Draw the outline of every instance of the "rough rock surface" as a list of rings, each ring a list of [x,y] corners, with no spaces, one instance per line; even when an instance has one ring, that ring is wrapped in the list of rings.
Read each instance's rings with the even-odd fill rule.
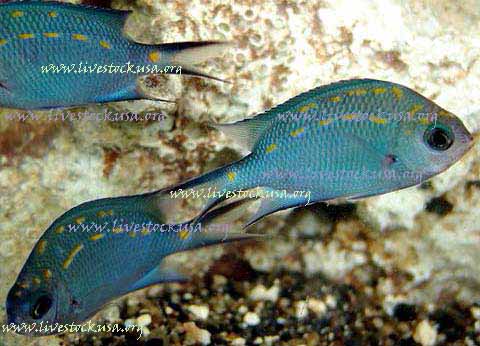
[[[86,200],[143,192],[173,184],[236,158],[241,149],[222,135],[204,128],[203,121],[231,122],[253,115],[317,85],[354,77],[386,79],[410,86],[461,117],[470,128],[480,130],[480,1],[384,0],[263,1],[139,0],[125,30],[135,40],[151,43],[213,39],[233,41],[237,46],[222,58],[209,61],[201,69],[231,81],[232,85],[180,76],[162,76],[146,80],[145,86],[152,95],[178,100],[176,105],[147,101],[128,102],[108,106],[113,112],[163,112],[163,121],[135,122],[46,121],[44,112],[35,113],[44,120],[13,121],[5,119],[12,109],[0,113],[0,279],[0,319],[5,318],[4,298],[35,242],[52,221],[66,210]],[[278,213],[259,223],[252,231],[270,233],[274,238],[263,243],[201,249],[195,262],[183,253],[174,258],[196,274],[192,282],[185,285],[163,285],[134,293],[98,314],[97,321],[151,320],[139,344],[160,339],[173,345],[198,342],[202,344],[313,345],[375,344],[394,345],[470,345],[479,344],[480,314],[473,304],[480,299],[480,144],[476,146],[460,163],[421,186],[365,200],[354,205],[314,206],[299,211]],[[0,345],[81,345],[124,345],[135,342],[137,335],[85,334],[34,339],[0,333]],[[199,319],[188,306],[206,306],[209,312],[207,320]],[[274,288],[276,293],[258,293],[259,287]],[[122,1],[115,1],[115,8],[133,8]],[[104,113],[104,109],[93,105],[87,111]],[[255,326],[247,323],[255,315]]]

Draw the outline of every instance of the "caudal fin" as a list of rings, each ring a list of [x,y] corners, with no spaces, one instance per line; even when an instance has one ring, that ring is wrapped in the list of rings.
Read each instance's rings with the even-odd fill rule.
[[[232,42],[216,41],[205,41],[201,42],[190,42],[172,43],[161,46],[168,48],[171,53],[171,56],[169,60],[169,64],[177,66],[181,66],[181,73],[183,74],[202,77],[212,79],[223,82],[229,83],[228,81],[212,76],[197,70],[193,66],[197,64],[202,63],[212,58],[218,57],[224,54],[227,49],[233,46]]]

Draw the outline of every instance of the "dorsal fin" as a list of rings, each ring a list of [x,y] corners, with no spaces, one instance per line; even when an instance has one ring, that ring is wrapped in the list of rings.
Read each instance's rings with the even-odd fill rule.
[[[247,149],[251,151],[261,135],[268,128],[278,115],[293,108],[308,99],[315,97],[319,97],[329,92],[340,90],[344,87],[352,87],[359,84],[363,84],[371,82],[379,82],[379,81],[368,79],[354,79],[350,80],[345,80],[317,87],[302,93],[264,112],[260,113],[254,117],[230,124],[210,124],[210,126],[218,129]]]

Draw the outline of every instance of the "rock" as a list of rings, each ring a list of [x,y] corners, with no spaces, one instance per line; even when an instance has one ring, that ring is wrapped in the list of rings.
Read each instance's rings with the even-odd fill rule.
[[[308,308],[309,309],[316,314],[318,318],[320,318],[324,316],[327,311],[327,305],[322,301],[318,299],[312,298],[308,298],[307,304]]]
[[[186,333],[185,341],[185,345],[196,345],[194,344],[209,345],[211,342],[211,333],[207,330],[198,328],[194,322],[187,322],[183,323],[183,327]]]
[[[306,301],[300,301],[295,303],[295,315],[297,319],[301,320],[307,317],[308,315],[308,302]]]
[[[278,280],[274,285],[267,289],[264,285],[258,285],[254,287],[251,291],[249,295],[249,298],[255,301],[261,300],[262,301],[267,301],[276,302],[278,298],[280,290],[280,288],[278,285]]]
[[[193,315],[195,319],[200,320],[205,320],[208,318],[209,312],[209,307],[205,305],[189,305],[187,308]]]
[[[431,346],[435,345],[437,337],[437,333],[436,328],[432,325],[430,321],[426,320],[422,320],[417,326],[413,335],[414,340],[419,343],[423,346]]]
[[[333,279],[340,279],[354,268],[365,263],[366,259],[365,255],[360,252],[350,252],[341,248],[340,244],[332,241],[328,244],[317,242],[304,254],[305,268],[305,273],[308,275],[314,275],[321,272],[322,273]]]
[[[259,324],[260,323],[260,319],[258,315],[256,313],[252,312],[247,312],[244,316],[243,321],[249,326],[255,326]]]
[[[145,327],[151,324],[152,320],[151,316],[148,314],[144,314],[137,317],[136,321],[137,325],[141,327]]]
[[[239,337],[232,340],[231,345],[234,346],[245,346],[246,344],[246,340],[244,338],[240,337]]]
[[[101,316],[105,321],[109,323],[113,323],[121,321],[120,313],[120,309],[118,305],[114,304],[112,304],[107,307],[102,311]]]

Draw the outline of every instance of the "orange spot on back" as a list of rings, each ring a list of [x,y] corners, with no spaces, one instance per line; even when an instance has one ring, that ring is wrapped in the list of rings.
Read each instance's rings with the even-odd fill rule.
[[[266,149],[266,153],[269,153],[276,149],[277,145],[276,144],[273,144],[269,145]]]
[[[37,254],[43,254],[46,248],[47,243],[46,240],[41,240],[38,242],[37,249]]]
[[[14,18],[17,18],[23,16],[24,13],[21,11],[15,11],[11,12],[11,16]]]
[[[87,41],[87,37],[85,35],[79,34],[72,34],[72,38],[76,40],[83,41]]]
[[[59,36],[59,34],[57,33],[51,32],[47,32],[43,34],[44,37],[49,38],[55,38]]]
[[[30,33],[21,33],[23,34],[19,34],[18,37],[21,39],[29,39],[34,38],[35,35]]]
[[[153,51],[149,53],[148,57],[151,62],[156,63],[160,61],[161,57],[161,53],[158,51]]]
[[[111,47],[109,43],[105,41],[101,40],[99,43],[101,47],[105,48],[106,49],[110,49]]]

